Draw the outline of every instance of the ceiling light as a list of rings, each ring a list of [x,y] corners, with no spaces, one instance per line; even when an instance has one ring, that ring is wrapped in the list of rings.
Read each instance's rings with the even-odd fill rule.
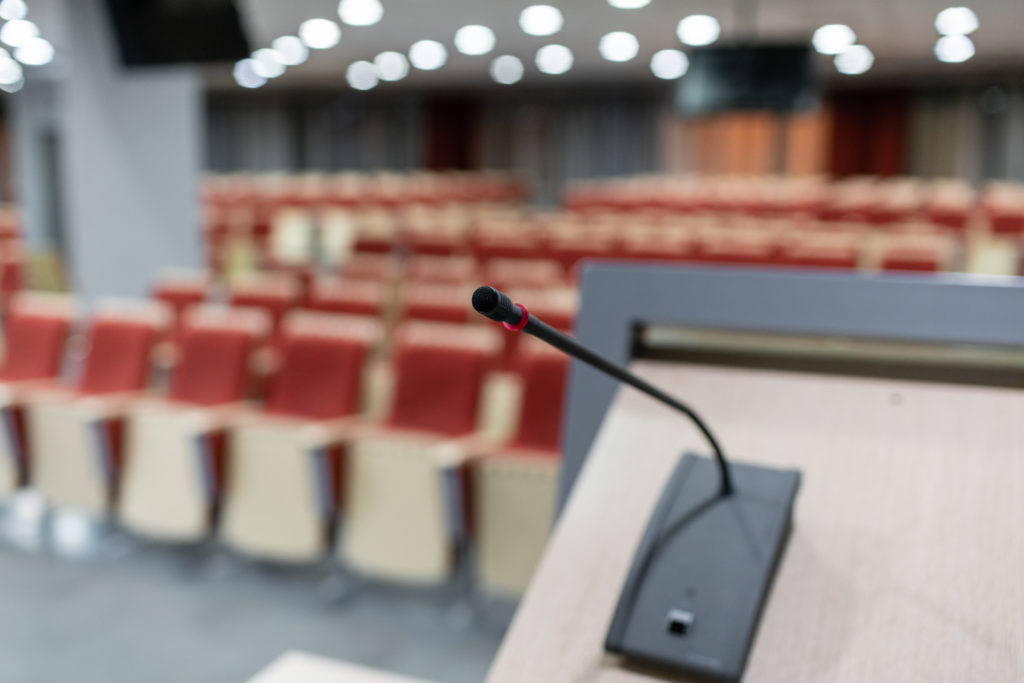
[[[321,18],[315,18],[304,21],[299,28],[299,36],[306,46],[312,49],[328,49],[337,45],[341,37],[341,29],[336,23],[330,20]]]
[[[265,84],[267,80],[265,77],[259,75],[254,67],[255,62],[252,58],[240,60],[236,63],[233,72],[234,77],[238,85],[247,88],[258,88]]]
[[[29,40],[14,50],[14,55],[17,60],[24,64],[34,66],[41,66],[49,63],[53,60],[54,54],[54,46],[47,40],[41,37],[37,37]]]
[[[613,7],[623,9],[636,9],[645,7],[650,4],[651,0],[608,0],[608,3]]]
[[[399,52],[393,51],[386,51],[377,55],[374,60],[374,65],[378,77],[382,80],[391,82],[398,81],[406,77],[409,71],[409,63],[405,55]]]
[[[0,29],[0,40],[10,46],[15,47],[22,45],[29,40],[38,36],[39,32],[38,28],[33,22],[26,20],[20,19],[6,22]]]
[[[296,66],[305,62],[308,58],[308,49],[301,39],[295,36],[280,36],[272,42],[272,48],[277,52],[281,62],[288,66]]]
[[[534,5],[526,8],[521,12],[519,22],[522,29],[525,33],[535,36],[547,36],[552,35],[560,31],[565,21],[560,10],[550,5]]]
[[[834,63],[837,70],[841,73],[848,75],[858,75],[866,72],[872,67],[874,60],[874,56],[870,49],[863,45],[854,45],[834,57]]]
[[[975,55],[975,47],[970,38],[965,35],[947,35],[938,39],[934,48],[934,52],[939,61],[946,63],[961,63],[966,61]]]
[[[690,15],[681,20],[677,27],[677,35],[680,41],[690,46],[705,46],[713,43],[720,37],[721,29],[718,20],[708,15]]]
[[[384,8],[379,0],[341,0],[338,6],[338,15],[344,23],[354,26],[369,26],[378,23],[383,16]]]
[[[23,78],[11,84],[0,84],[0,90],[9,93],[15,93],[21,90],[24,85],[24,80]]]
[[[615,31],[605,35],[600,39],[599,46],[599,52],[604,59],[614,62],[625,62],[634,58],[638,52],[639,46],[637,38],[631,33],[620,31]]]
[[[276,78],[280,76],[285,72],[286,68],[282,62],[279,55],[275,50],[268,48],[263,48],[255,51],[252,55],[253,63],[253,67],[257,75],[270,79]]]
[[[438,41],[430,40],[419,40],[410,47],[409,54],[409,60],[414,67],[423,70],[435,70],[441,68],[447,62],[447,51],[444,45]]]
[[[551,75],[558,75],[563,74],[570,70],[573,65],[574,59],[573,54],[569,48],[563,45],[557,44],[551,44],[540,48],[536,54],[535,62],[539,70],[543,73]]]
[[[967,7],[960,6],[946,8],[937,14],[934,26],[941,35],[966,35],[971,33],[979,27],[979,20],[974,11]]]
[[[0,58],[0,85],[13,85],[23,78],[23,72],[20,64],[9,57]]]
[[[664,49],[655,53],[652,57],[650,64],[651,71],[657,77],[662,79],[671,80],[680,78],[687,72],[689,65],[689,61],[687,55],[680,50],[668,49]]]
[[[15,20],[24,19],[27,14],[27,7],[24,0],[3,0],[0,3],[0,19],[7,20]]]
[[[828,24],[820,27],[813,33],[812,44],[816,51],[822,54],[832,55],[841,53],[851,46],[856,43],[856,35],[850,27],[844,24]]]
[[[503,55],[494,59],[490,66],[490,73],[493,80],[499,84],[510,85],[520,81],[524,72],[524,67],[522,61],[517,57],[510,55]]]
[[[460,52],[467,55],[483,55],[492,51],[496,41],[494,32],[490,28],[480,25],[466,25],[455,32],[454,42],[456,49]]]
[[[375,87],[379,82],[376,68],[370,61],[360,60],[350,65],[347,70],[346,74],[346,78],[350,86],[355,89],[363,91],[369,90]]]

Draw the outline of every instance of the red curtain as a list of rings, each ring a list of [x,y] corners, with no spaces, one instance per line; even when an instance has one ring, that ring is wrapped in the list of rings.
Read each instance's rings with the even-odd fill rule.
[[[905,172],[908,141],[908,95],[902,91],[853,91],[834,94],[829,100],[833,115],[830,166],[831,173],[838,177],[857,174],[888,175],[898,175]]]

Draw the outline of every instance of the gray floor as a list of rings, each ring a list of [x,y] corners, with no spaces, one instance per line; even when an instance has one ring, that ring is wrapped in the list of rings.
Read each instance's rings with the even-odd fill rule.
[[[15,683],[140,683],[242,683],[286,649],[296,648],[365,665],[449,683],[482,681],[512,614],[512,604],[491,600],[462,601],[457,587],[419,592],[374,584],[355,584],[355,590],[338,595],[354,585],[347,579],[331,578],[328,569],[291,570],[243,562],[213,548],[174,549],[141,544],[120,535],[106,536],[100,544],[78,523],[40,526],[37,509],[30,503],[26,510],[0,510],[0,681]],[[57,544],[63,556],[54,555],[54,535],[64,538]],[[49,529],[42,539],[38,529]]]

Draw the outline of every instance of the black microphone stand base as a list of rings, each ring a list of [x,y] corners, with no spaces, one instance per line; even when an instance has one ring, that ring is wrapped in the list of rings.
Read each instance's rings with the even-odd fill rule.
[[[793,503],[800,483],[800,472],[733,462],[729,463],[735,489],[729,496],[719,493],[719,471],[715,460],[686,453],[680,460],[663,491],[640,544],[618,602],[605,642],[606,651],[624,656],[626,666],[660,669],[723,681],[740,681],[769,589],[790,533]]]

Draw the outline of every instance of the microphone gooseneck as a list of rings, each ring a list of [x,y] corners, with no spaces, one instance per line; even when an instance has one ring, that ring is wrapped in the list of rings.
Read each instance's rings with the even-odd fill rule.
[[[720,493],[728,496],[734,490],[726,458],[717,441],[704,421],[688,406],[620,366],[595,353],[572,338],[551,327],[527,311],[525,307],[514,303],[507,295],[492,287],[483,286],[476,289],[472,296],[472,305],[475,310],[491,320],[503,323],[510,329],[519,329],[540,339],[567,354],[627,384],[684,414],[691,419],[710,444],[718,465],[721,479]]]

